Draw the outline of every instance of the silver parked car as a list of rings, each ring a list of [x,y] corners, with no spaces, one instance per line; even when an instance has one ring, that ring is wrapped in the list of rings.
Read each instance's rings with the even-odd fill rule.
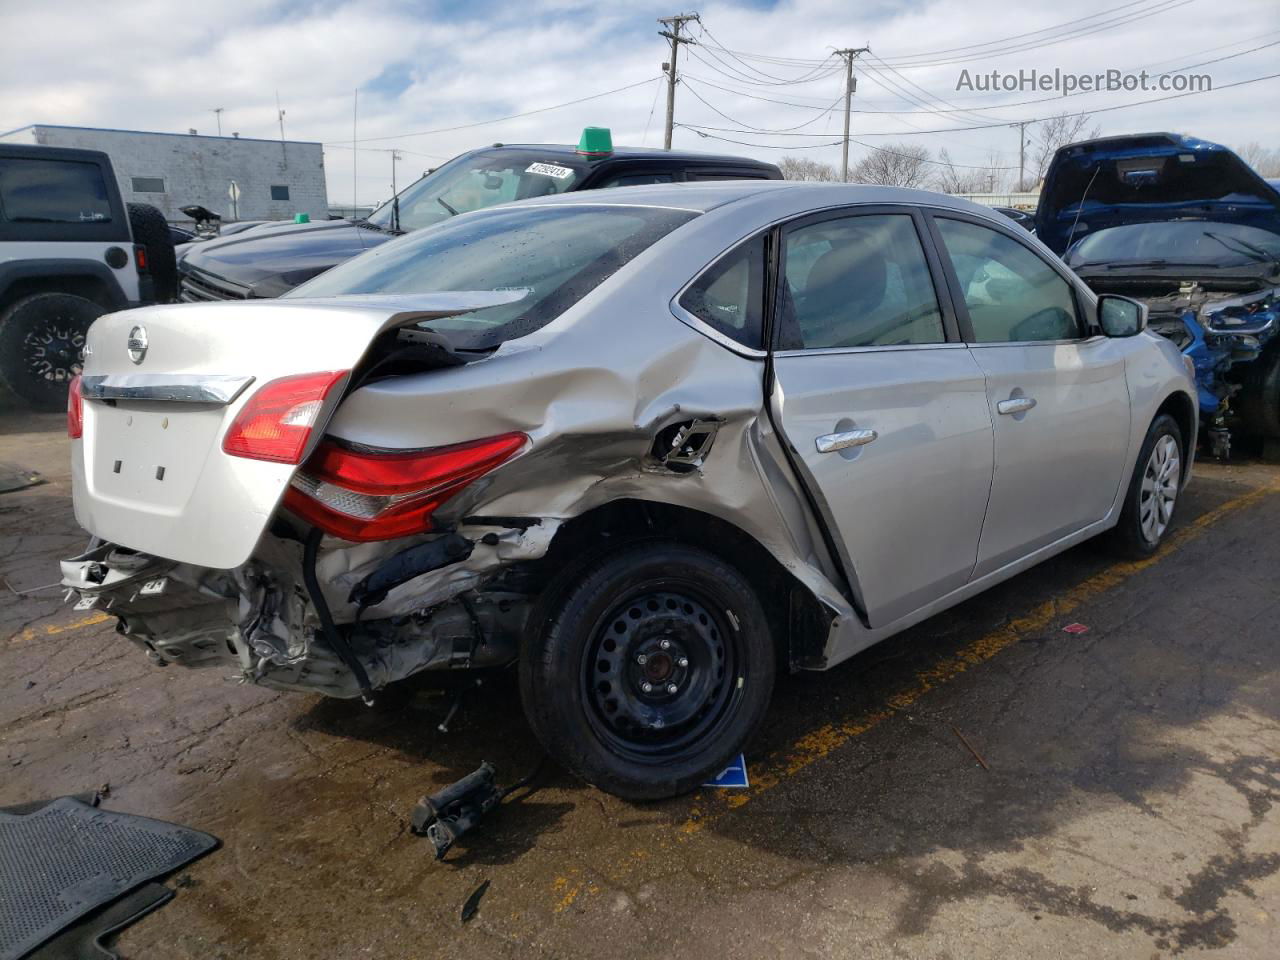
[[[364,696],[415,673],[517,665],[528,720],[549,753],[594,784],[628,798],[657,798],[692,789],[725,766],[763,719],[777,669],[822,669],[1098,533],[1138,556],[1157,549],[1190,471],[1197,419],[1194,383],[1174,344],[1145,331],[1145,308],[1121,296],[1096,297],[1029,233],[994,211],[933,193],[872,187],[775,182],[641,187],[533,200],[458,217],[369,251],[276,301],[159,306],[99,318],[70,407],[76,518],[94,535],[87,553],[63,562],[64,581],[158,662],[233,669],[243,681],[340,697]]]

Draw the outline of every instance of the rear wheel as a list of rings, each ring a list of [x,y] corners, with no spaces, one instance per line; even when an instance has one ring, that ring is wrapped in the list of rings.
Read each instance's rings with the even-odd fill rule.
[[[100,305],[78,296],[58,293],[41,293],[17,301],[0,314],[0,383],[19,398],[37,409],[55,410],[65,408],[69,381],[81,372],[86,335],[89,325],[106,310]]]
[[[646,542],[622,548],[551,594],[559,597],[555,610],[521,657],[521,696],[531,725],[548,752],[586,780],[629,800],[649,800],[681,794],[716,776],[742,748],[764,716],[774,680],[774,655],[765,614],[748,581],[734,568],[704,550],[666,542]]]
[[[1159,546],[1166,534],[1173,517],[1182,481],[1184,451],[1181,433],[1175,420],[1167,414],[1161,414],[1151,424],[1138,458],[1118,524],[1111,533],[1111,543],[1121,555],[1136,559],[1151,555]]]

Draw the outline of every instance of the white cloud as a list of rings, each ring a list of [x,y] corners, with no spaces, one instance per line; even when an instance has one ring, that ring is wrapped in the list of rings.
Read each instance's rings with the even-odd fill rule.
[[[572,141],[584,124],[609,125],[618,143],[660,145],[664,106],[659,80],[601,100],[488,126],[428,136],[399,136],[553,105],[657,75],[669,52],[654,20],[677,7],[648,0],[610,4],[539,0],[516,4],[356,0],[323,2],[232,0],[206,3],[0,0],[0,130],[38,122],[170,131],[214,130],[213,107],[223,106],[222,130],[249,136],[276,137],[275,94],[279,90],[290,138],[325,141],[331,200],[346,203],[352,194],[352,95],[360,88],[360,138],[396,137],[362,145],[357,191],[362,203],[387,197],[391,186],[388,147],[405,149],[399,182],[464,149],[491,142]],[[862,74],[855,109],[921,111],[903,92],[936,108],[940,97],[1005,123],[1054,112],[1123,104],[1155,94],[1101,93],[1001,110],[994,103],[1034,98],[1034,93],[983,95],[955,90],[960,69],[1060,69],[1079,72],[1188,64],[1280,40],[1280,7],[1272,0],[1167,0],[1161,13],[1050,46],[973,62],[900,71],[928,94],[897,77]],[[876,56],[892,62],[922,51],[950,49],[1026,34],[1113,9],[1090,23],[1141,11],[1158,0],[1080,9],[1047,0],[1029,0],[1016,6],[994,0],[922,0],[912,3],[849,3],[844,0],[787,0],[775,4],[718,2],[698,6],[707,26],[726,47],[780,57],[821,58],[832,47],[870,45]],[[839,73],[802,85],[754,85],[724,77],[726,67],[703,49],[702,61],[681,55],[692,83],[678,93],[677,121],[734,128],[691,94],[695,92],[736,121],[766,129],[803,123],[842,93]],[[1280,146],[1280,112],[1273,109],[1280,79],[1210,94],[1096,115],[1105,134],[1168,129],[1235,144],[1253,140]],[[961,162],[982,163],[993,149],[1015,164],[1017,133],[1004,127],[914,137],[913,131],[967,125],[972,114],[855,114],[852,135],[881,145],[889,139],[870,135],[895,130]],[[1204,67],[1217,86],[1274,72],[1280,45]],[[776,158],[783,152],[715,142],[678,128],[676,147]],[[784,106],[698,85],[694,78],[813,108]],[[835,111],[800,130],[838,137],[842,117]],[[724,135],[732,139],[807,145],[805,137]],[[798,77],[804,69],[751,61],[756,68],[779,77]],[[792,151],[838,163],[839,147]]]

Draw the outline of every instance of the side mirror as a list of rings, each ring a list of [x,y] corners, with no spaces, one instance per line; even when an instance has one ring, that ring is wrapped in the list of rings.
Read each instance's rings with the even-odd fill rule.
[[[1101,294],[1097,301],[1097,317],[1099,325],[1106,336],[1116,338],[1133,337],[1147,328],[1148,310],[1146,305],[1129,297],[1113,294]]]

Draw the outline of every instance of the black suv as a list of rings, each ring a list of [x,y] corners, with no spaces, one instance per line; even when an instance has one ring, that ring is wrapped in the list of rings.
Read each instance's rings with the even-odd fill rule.
[[[438,223],[454,215],[512,201],[579,190],[686,181],[782,179],[781,171],[774,165],[746,158],[637,148],[612,149],[606,131],[589,127],[579,145],[501,145],[468,152],[432,171],[363,220],[346,220],[261,227],[245,234],[198,244],[179,263],[182,301],[198,301],[276,297],[345,260],[401,234]]]

